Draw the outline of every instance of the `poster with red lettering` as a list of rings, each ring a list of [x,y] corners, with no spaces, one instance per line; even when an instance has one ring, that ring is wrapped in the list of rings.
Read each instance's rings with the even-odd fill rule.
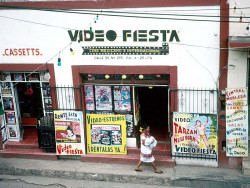
[[[248,119],[248,113],[249,109],[248,104],[248,88],[230,88],[232,89],[227,88],[226,91],[226,156],[231,157],[248,157],[248,128],[249,124]]]
[[[56,138],[56,147],[57,155],[81,155],[85,154],[85,148],[83,132],[83,113],[79,111],[54,111],[55,136]]]
[[[173,112],[173,130],[172,151],[174,155],[178,156],[179,153],[191,154],[196,155],[213,155],[216,159],[217,155],[217,147],[218,149],[217,140],[217,132],[218,128],[217,118],[217,114],[210,114],[188,113],[183,113]]]

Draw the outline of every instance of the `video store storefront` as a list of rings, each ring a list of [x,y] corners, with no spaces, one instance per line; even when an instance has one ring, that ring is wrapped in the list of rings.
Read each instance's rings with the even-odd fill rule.
[[[218,77],[220,37],[220,22],[200,22],[171,19],[162,19],[158,14],[151,18],[143,17],[143,12],[159,13],[167,13],[171,10],[178,14],[178,10],[189,11],[199,9],[198,15],[211,14],[211,8],[214,15],[218,16],[218,21],[220,13],[219,6],[210,6],[208,7],[191,7],[180,7],[156,8],[130,8],[125,11],[131,13],[135,12],[142,13],[142,18],[134,17],[113,16],[107,15],[110,10],[106,9],[107,14],[102,14],[95,10],[98,15],[86,14],[70,14],[50,12],[43,12],[27,10],[18,10],[21,20],[26,18],[22,15],[27,15],[31,19],[45,18],[48,23],[58,27],[51,27],[43,25],[15,21],[15,25],[19,32],[15,34],[15,40],[11,35],[14,31],[9,27],[3,27],[4,33],[11,33],[4,38],[0,46],[1,60],[10,71],[12,65],[22,62],[28,65],[39,64],[45,72],[46,63],[54,68],[49,68],[57,86],[82,86],[83,94],[82,98],[84,130],[87,143],[86,151],[88,154],[88,144],[111,145],[117,145],[126,143],[126,147],[137,147],[138,123],[147,122],[151,125],[152,134],[161,142],[170,142],[170,134],[172,130],[170,126],[171,119],[170,114],[173,102],[169,95],[170,89],[187,88],[216,88],[216,81]],[[109,128],[104,122],[88,128],[88,116],[97,116],[102,114],[111,115],[120,115],[125,122],[124,126],[119,127],[114,124]],[[39,55],[12,53],[8,53],[13,49],[32,48],[39,48]],[[184,94],[179,94],[174,103],[179,106],[178,110],[185,106],[190,106],[187,100],[188,96]],[[67,101],[73,105],[78,102],[73,100],[73,93],[61,93],[67,100],[58,102],[57,106],[60,110]],[[10,17],[16,16],[17,10],[4,10],[0,13]],[[9,20],[3,20],[2,25],[9,26]],[[115,9],[121,15],[124,9]],[[124,130],[127,140],[123,138]]]

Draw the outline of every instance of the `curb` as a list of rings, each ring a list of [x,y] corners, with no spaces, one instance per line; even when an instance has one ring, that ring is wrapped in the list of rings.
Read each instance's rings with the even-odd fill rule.
[[[211,178],[205,178],[183,177],[157,177],[137,175],[138,176],[129,175],[113,174],[91,173],[86,172],[66,171],[55,170],[41,169],[29,169],[0,166],[0,174],[9,175],[33,176],[47,177],[49,178],[53,177],[57,178],[74,179],[82,180],[99,181],[117,182],[124,183],[132,183],[152,185],[178,186],[179,187],[196,187],[209,188],[213,187],[214,188],[218,187],[223,188],[245,188],[250,187],[250,178],[240,178],[236,180],[225,179]]]

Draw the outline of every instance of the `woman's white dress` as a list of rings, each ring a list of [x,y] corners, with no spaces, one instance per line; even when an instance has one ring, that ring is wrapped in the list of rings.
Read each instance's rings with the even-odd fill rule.
[[[152,145],[151,142],[152,144],[152,139],[154,139],[154,137],[150,137],[150,136],[144,133],[142,133],[140,137],[141,143],[141,151],[140,160],[144,162],[149,163],[154,162],[155,160],[154,156],[152,154],[152,148],[156,146],[156,139],[155,142],[154,141]],[[143,145],[142,140],[144,140],[145,138],[145,145]]]

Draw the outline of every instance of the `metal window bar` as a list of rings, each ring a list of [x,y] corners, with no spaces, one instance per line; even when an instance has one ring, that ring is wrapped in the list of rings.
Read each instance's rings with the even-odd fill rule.
[[[38,133],[38,137],[39,147],[50,152],[55,152],[55,132],[53,115],[53,111],[56,110],[66,110],[70,111],[73,110],[80,111],[82,110],[81,97],[81,89],[79,85],[79,87],[63,86],[54,86],[44,85],[42,86],[42,90],[46,90],[46,96],[43,96],[44,100],[44,107],[43,111],[45,112],[44,117],[42,117],[39,121],[38,127],[37,129]]]
[[[67,110],[71,111],[73,110],[80,111],[82,110],[81,95],[81,89],[80,87],[66,86],[50,86],[50,97],[52,101],[52,105],[51,105],[48,107],[45,103],[45,107],[44,111],[52,113],[55,110]]]

